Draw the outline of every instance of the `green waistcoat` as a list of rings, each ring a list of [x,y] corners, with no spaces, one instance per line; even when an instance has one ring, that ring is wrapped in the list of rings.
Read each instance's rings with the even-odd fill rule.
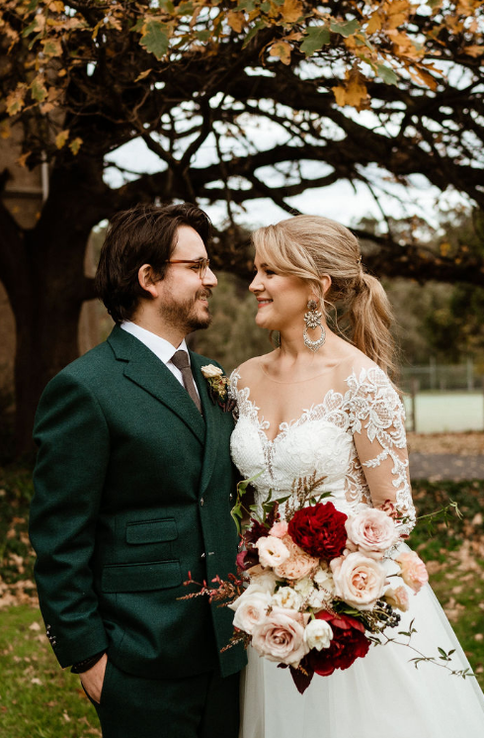
[[[37,556],[35,572],[41,607],[50,640],[60,664],[65,667],[107,648],[112,662],[127,672],[153,678],[180,677],[206,672],[219,666],[224,676],[242,669],[246,655],[237,647],[221,653],[232,632],[232,611],[210,604],[205,596],[186,600],[178,599],[198,589],[183,584],[190,574],[199,583],[233,572],[238,538],[230,513],[235,489],[234,472],[229,453],[229,440],[233,425],[232,416],[210,400],[207,383],[199,369],[211,361],[191,352],[192,369],[202,402],[203,418],[184,388],[160,360],[136,338],[116,326],[108,340],[65,368],[48,384],[38,407],[34,434],[39,450],[34,476],[35,494],[31,508],[30,533]]]

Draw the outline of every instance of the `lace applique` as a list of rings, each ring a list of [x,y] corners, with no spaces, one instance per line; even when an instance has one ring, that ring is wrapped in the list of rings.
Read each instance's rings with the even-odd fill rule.
[[[235,370],[231,376],[231,393],[238,405],[239,422],[234,431],[231,444],[234,461],[244,475],[253,476],[259,472],[263,472],[255,484],[261,500],[266,497],[270,488],[277,497],[289,493],[293,479],[316,470],[320,473],[328,473],[328,487],[336,497],[344,498],[350,512],[362,505],[379,505],[389,498],[406,520],[401,531],[408,532],[414,527],[415,515],[408,476],[408,459],[406,454],[405,415],[398,394],[385,373],[377,366],[351,373],[345,382],[348,388],[344,394],[329,389],[321,403],[304,410],[299,418],[280,424],[278,435],[271,441],[264,432],[270,428],[270,422],[259,416],[260,409],[249,398],[251,388],[238,389],[239,373]],[[250,438],[255,429],[258,438]],[[311,428],[304,428],[310,422]]]

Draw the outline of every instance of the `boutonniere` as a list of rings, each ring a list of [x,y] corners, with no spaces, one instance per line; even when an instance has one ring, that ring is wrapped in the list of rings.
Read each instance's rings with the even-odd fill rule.
[[[209,392],[212,402],[219,405],[225,412],[231,412],[235,406],[235,400],[231,399],[228,392],[229,384],[229,380],[220,367],[211,364],[201,367],[201,371],[209,386]]]

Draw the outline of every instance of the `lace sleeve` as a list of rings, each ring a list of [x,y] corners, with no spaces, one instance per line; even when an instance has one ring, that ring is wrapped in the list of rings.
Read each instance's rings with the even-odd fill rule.
[[[401,529],[402,533],[409,533],[415,525],[415,510],[412,499],[409,475],[409,468],[405,429],[405,412],[398,394],[385,373],[376,366],[369,369],[361,369],[359,376],[353,374],[348,381],[350,386],[352,426],[354,440],[359,460],[365,475],[373,506],[379,506],[389,499],[403,518]]]

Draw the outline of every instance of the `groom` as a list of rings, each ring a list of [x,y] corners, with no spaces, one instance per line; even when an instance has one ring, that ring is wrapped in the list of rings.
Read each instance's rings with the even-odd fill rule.
[[[196,582],[209,581],[218,574],[224,579],[234,565],[238,537],[230,516],[235,481],[228,451],[233,418],[211,399],[201,368],[210,361],[186,350],[185,335],[210,323],[208,299],[218,280],[210,269],[206,248],[211,224],[206,215],[193,205],[177,205],[165,208],[139,206],[114,217],[102,251],[96,279],[98,291],[116,324],[108,340],[68,366],[49,383],[39,403],[34,434],[39,450],[34,476],[35,494],[31,509],[31,539],[37,554],[36,575],[40,602],[49,640],[62,667],[72,666],[99,715],[104,738],[236,738],[238,729],[238,674],[246,659],[238,647],[221,652],[231,636],[231,611],[208,603],[208,598],[179,599],[195,589],[182,586],[189,573]]]

